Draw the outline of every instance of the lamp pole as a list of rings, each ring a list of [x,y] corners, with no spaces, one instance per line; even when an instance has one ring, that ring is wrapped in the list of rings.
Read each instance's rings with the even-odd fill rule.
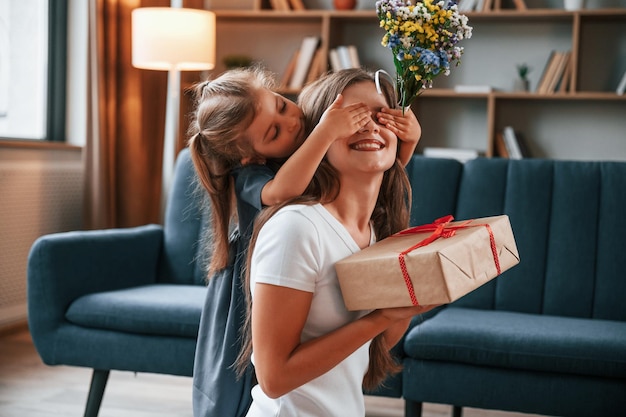
[[[165,212],[173,175],[179,124],[180,96],[180,85],[181,81],[179,69],[175,66],[168,71],[166,115],[164,141],[163,149],[162,166],[161,200],[160,207],[160,217],[162,222],[164,222],[166,213]],[[171,8],[182,8],[182,0],[171,0]]]
[[[167,99],[165,130],[163,151],[162,172],[161,203],[161,219],[165,220],[165,210],[173,175],[179,123],[180,93],[180,72],[177,68],[168,70]]]

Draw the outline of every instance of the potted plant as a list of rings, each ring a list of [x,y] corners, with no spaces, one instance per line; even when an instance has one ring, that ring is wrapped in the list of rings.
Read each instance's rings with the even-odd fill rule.
[[[514,91],[529,91],[529,81],[527,77],[531,70],[531,69],[527,64],[523,63],[524,64],[518,64],[517,67],[518,78],[515,80],[514,87]]]

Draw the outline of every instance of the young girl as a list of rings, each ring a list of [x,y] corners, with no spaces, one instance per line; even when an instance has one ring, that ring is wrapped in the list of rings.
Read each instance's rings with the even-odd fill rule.
[[[343,302],[334,267],[335,262],[407,226],[410,190],[406,174],[397,157],[397,137],[391,130],[371,117],[367,124],[350,136],[338,139],[331,144],[305,195],[280,206],[271,207],[262,213],[251,241],[247,284],[253,300],[248,300],[248,338],[238,365],[245,367],[251,355],[259,382],[252,390],[253,401],[248,417],[275,417],[364,416],[363,384],[371,390],[396,368],[389,352],[405,332],[412,316],[430,310],[429,306],[384,309],[358,312],[347,311]],[[365,102],[373,113],[396,102],[391,85],[386,84],[385,95],[378,94],[372,75],[360,70],[349,70],[327,75],[304,89],[299,102],[312,125],[320,119],[321,111],[338,93],[342,94],[344,106]]]
[[[254,375],[249,367],[238,380],[233,365],[240,350],[240,332],[245,314],[241,277],[253,221],[264,206],[276,204],[301,194],[309,183],[318,165],[334,141],[348,137],[371,121],[371,108],[359,102],[344,106],[340,93],[328,106],[313,129],[306,128],[303,114],[296,104],[273,91],[275,81],[270,74],[258,68],[228,71],[214,80],[199,84],[196,89],[197,102],[195,116],[190,128],[190,151],[200,181],[211,199],[213,251],[209,269],[208,293],[201,320],[194,366],[194,385],[193,400],[194,416],[240,417],[245,414],[251,401],[250,392]],[[421,135],[420,126],[412,112],[382,108],[375,114],[380,121],[405,140],[401,156],[405,162],[409,160]],[[237,227],[230,237],[233,219],[237,219]],[[305,130],[310,132],[305,141]]]

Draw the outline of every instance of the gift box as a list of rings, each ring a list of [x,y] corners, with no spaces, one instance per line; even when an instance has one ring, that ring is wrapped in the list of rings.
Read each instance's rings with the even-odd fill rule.
[[[455,222],[451,215],[438,219],[434,223],[406,229],[338,262],[335,266],[344,300],[348,310],[366,310],[380,308],[419,305],[437,305],[449,303],[474,290],[519,263],[519,256],[508,216],[502,215]]]

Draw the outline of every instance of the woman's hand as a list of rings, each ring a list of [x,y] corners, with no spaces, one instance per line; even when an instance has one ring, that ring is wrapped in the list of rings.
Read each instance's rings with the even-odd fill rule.
[[[384,332],[384,337],[388,346],[395,346],[396,344],[406,332],[411,321],[412,317],[425,313],[439,306],[440,305],[417,305],[419,306],[387,308],[377,310],[380,314],[388,320],[392,321],[392,323]]]
[[[409,319],[416,315],[422,314],[427,312],[441,305],[419,305],[417,306],[401,307],[387,308],[379,309],[379,310],[383,316],[392,321],[399,320]]]

